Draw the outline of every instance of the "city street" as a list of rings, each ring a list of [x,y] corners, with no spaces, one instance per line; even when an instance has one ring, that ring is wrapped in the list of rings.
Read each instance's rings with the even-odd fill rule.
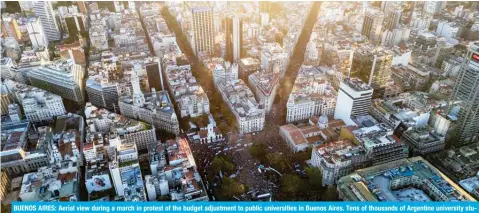
[[[234,164],[237,165],[238,170],[235,179],[240,183],[245,185],[250,190],[271,191],[270,183],[265,178],[264,174],[258,171],[259,162],[251,156],[248,149],[251,145],[261,143],[265,145],[270,153],[279,153],[290,159],[292,153],[279,135],[279,126],[285,124],[286,110],[286,104],[299,69],[304,59],[305,48],[308,42],[321,3],[315,2],[304,27],[286,72],[285,78],[281,80],[278,95],[270,114],[266,115],[264,128],[261,132],[247,135],[239,141],[228,141],[211,144],[201,144],[190,141],[190,145],[197,163],[198,171],[200,172],[206,183],[213,183],[214,180],[209,180],[206,174],[208,169],[215,157],[225,155],[231,157]],[[177,36],[177,43],[193,65],[193,73],[198,79],[205,91],[211,91],[210,98],[218,94],[212,83],[212,76],[202,68],[177,24],[166,8],[163,8],[162,13],[170,28]],[[214,105],[215,102],[210,100],[210,108],[215,109],[220,106]],[[220,110],[212,110],[212,113],[218,112]]]

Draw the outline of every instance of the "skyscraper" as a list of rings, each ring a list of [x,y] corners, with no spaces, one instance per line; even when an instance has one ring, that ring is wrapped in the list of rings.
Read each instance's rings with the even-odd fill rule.
[[[476,141],[478,139],[479,127],[479,42],[470,43],[470,44],[462,66],[451,96],[451,102],[460,101],[460,109],[458,115],[458,122],[454,132],[458,135],[452,138],[461,143],[468,143]]]
[[[45,34],[41,20],[35,17],[30,17],[27,22],[27,29],[29,37],[33,47],[35,48],[42,47],[48,47],[48,40]]]
[[[46,36],[49,41],[56,41],[61,39],[61,35],[60,28],[55,17],[55,13],[52,6],[52,2],[46,1],[39,1],[34,4],[34,14],[41,19],[41,23],[44,29]]]
[[[13,37],[18,41],[20,41],[22,37],[22,33],[21,32],[18,24],[16,19],[13,17],[9,16],[9,14],[2,14],[2,20],[3,22],[1,27],[2,29],[2,33],[8,37]]]
[[[243,34],[242,32],[243,26],[242,22],[239,17],[238,18],[237,16],[233,18],[233,58],[235,62],[241,58],[242,35]]]
[[[443,11],[446,6],[447,1],[426,1],[424,4],[424,11],[432,15],[436,15],[439,14]]]
[[[392,57],[393,55],[391,51],[382,48],[369,45],[363,45],[354,51],[350,77],[357,77],[370,86],[374,89],[374,97],[380,97],[383,95],[384,91],[391,79],[391,73]]]
[[[192,17],[193,39],[193,44],[192,46],[195,53],[206,51],[211,55],[215,54],[214,53],[214,31],[213,12],[211,7],[202,6],[200,7],[196,7],[192,8]]]
[[[85,99],[84,95],[83,80],[85,74],[83,69],[81,65],[74,64],[73,60],[58,60],[53,63],[54,64],[43,66],[28,73],[29,80],[33,86],[43,89],[67,99],[71,100],[78,103],[83,103]]]
[[[370,12],[366,13],[363,24],[361,33],[369,39],[373,41],[378,41],[380,37],[381,30],[384,18],[384,13],[380,11],[375,11],[377,12]]]
[[[93,75],[95,76],[90,76],[86,82],[86,90],[88,97],[89,101],[95,106],[108,109],[109,110],[116,111],[118,106],[119,92],[119,83],[112,81],[111,83],[107,78],[103,78],[99,75]]]
[[[351,116],[360,116],[367,115],[371,104],[373,89],[365,83],[359,79],[355,78],[346,78],[340,85],[338,93],[336,106],[334,114],[334,119],[342,119],[345,123],[349,125],[355,123],[351,120]]]
[[[397,28],[400,23],[402,13],[402,9],[400,5],[393,4],[387,8],[386,7],[385,15],[386,13],[385,22],[385,27],[386,29],[391,31],[396,28]]]
[[[259,4],[259,8],[260,12],[265,12],[269,13],[271,8],[271,4],[273,4],[269,1],[260,1]]]
[[[243,26],[241,25],[243,24],[239,17],[235,16],[236,17],[228,17],[224,19],[223,23],[226,39],[226,55],[225,60],[226,60],[232,63],[240,59],[241,58],[242,30]]]
[[[144,65],[147,73],[148,83],[150,88],[155,88],[156,91],[160,91],[164,90],[161,68],[161,66],[159,60],[161,59],[154,59],[154,60]]]

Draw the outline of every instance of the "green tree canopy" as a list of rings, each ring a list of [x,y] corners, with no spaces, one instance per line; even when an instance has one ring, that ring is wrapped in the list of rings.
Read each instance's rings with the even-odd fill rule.
[[[233,196],[238,196],[244,193],[245,191],[245,187],[244,185],[237,182],[233,179],[227,178],[223,178],[222,183],[217,195],[219,200],[232,200]]]
[[[294,174],[287,174],[283,176],[282,184],[282,188],[285,192],[290,193],[296,193],[304,190],[305,189],[305,185],[302,179],[298,176]]]
[[[286,161],[286,157],[285,159],[284,156],[278,153],[268,153],[266,156],[266,158],[271,166],[278,170],[283,172],[286,171],[286,170],[288,166]]]
[[[220,170],[221,171],[224,172],[228,174],[232,174],[233,173],[235,168],[234,164],[228,161],[221,157],[216,157],[213,161],[211,165],[211,168],[215,174],[218,174]]]
[[[327,187],[324,193],[323,194],[323,199],[321,200],[328,201],[337,201],[339,200],[339,196],[336,188],[334,187]]]
[[[305,170],[308,177],[308,182],[312,189],[322,189],[322,176],[321,172],[318,168],[314,167],[311,168],[309,167],[305,169]]]
[[[267,162],[267,158],[266,157],[267,153],[266,148],[264,144],[254,144],[254,145],[249,147],[249,151],[252,156],[257,159],[262,163],[266,163]]]

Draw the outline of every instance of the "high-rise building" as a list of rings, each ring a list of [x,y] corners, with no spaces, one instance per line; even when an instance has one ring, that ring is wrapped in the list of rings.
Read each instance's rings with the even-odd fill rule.
[[[445,1],[426,1],[424,4],[424,11],[432,15],[436,15],[441,13],[442,11],[446,6],[447,2]]]
[[[287,103],[287,110],[286,123],[294,122],[305,121],[314,116],[324,115],[328,116],[333,115],[336,104],[336,93],[327,78],[326,72],[315,67],[303,65],[300,69]]]
[[[4,82],[7,89],[16,101],[22,106],[27,120],[31,122],[39,122],[47,120],[53,120],[54,117],[66,114],[66,111],[61,97],[53,94],[44,90],[19,83],[12,81],[8,80]]]
[[[6,57],[2,57],[0,60],[0,65],[1,73],[0,75],[2,79],[14,79],[13,73],[14,73],[17,66],[17,64],[15,60],[12,60],[12,58]]]
[[[271,6],[272,2],[268,1],[260,1],[259,4],[259,8],[260,12],[268,12],[269,14]]]
[[[6,197],[10,190],[11,185],[10,178],[6,171],[6,170],[1,169],[3,170],[0,170],[0,198],[2,201]]]
[[[61,33],[59,25],[56,19],[55,12],[52,6],[52,2],[46,1],[39,1],[34,4],[33,10],[34,8],[34,14],[41,19],[41,23],[44,29],[48,41],[56,41],[61,39]]]
[[[188,116],[192,117],[196,117],[201,115],[210,113],[210,107],[208,98],[202,87],[198,84],[191,71],[191,66],[188,64],[179,66],[175,65],[168,65],[164,70],[165,78],[168,84],[168,88],[172,97],[177,104],[180,112],[180,116],[183,117]]]
[[[197,54],[204,51],[213,56],[215,47],[214,44],[214,31],[213,12],[212,7],[202,6],[200,7],[196,7],[192,8],[192,19],[193,39],[193,43],[192,45],[193,51]]]
[[[261,22],[261,26],[265,26],[269,24],[269,13],[265,12],[261,12],[260,14]]]
[[[155,90],[159,91],[164,90],[163,80],[162,75],[160,61],[159,59],[155,59],[155,60],[150,62],[150,63],[145,64],[145,68],[147,73],[148,83],[150,88],[155,88]]]
[[[137,151],[135,145],[130,144],[126,145],[121,145],[117,147],[116,153],[116,159],[109,163],[110,174],[112,178],[112,182],[114,187],[116,191],[116,194],[123,197],[124,201],[146,201],[146,196],[144,182],[141,173],[140,165],[139,164]]]
[[[381,30],[384,18],[384,13],[380,11],[376,11],[374,12],[367,12],[364,18],[364,20],[361,33],[365,36],[372,41],[378,41],[380,37]]]
[[[29,37],[33,47],[35,48],[42,47],[48,47],[49,42],[47,38],[42,24],[40,19],[35,17],[30,17],[27,22],[27,29]]]
[[[41,68],[33,70],[28,73],[29,79],[32,85],[48,91],[61,96],[62,97],[73,101],[79,103],[83,103],[85,99],[84,94],[83,79],[85,74],[83,69],[81,65],[74,64],[73,60],[56,60],[53,64],[40,67]]]
[[[8,87],[7,89],[6,85],[2,84],[1,86],[0,97],[0,101],[1,107],[0,111],[1,115],[4,115],[8,113],[8,105],[12,103],[13,102],[11,94],[9,94]]]
[[[16,39],[18,41],[20,41],[22,37],[22,33],[21,32],[15,16],[10,16],[10,14],[6,13],[4,14],[2,14],[2,31],[6,37],[12,37]]]
[[[28,172],[34,171],[41,167],[50,165],[48,157],[44,149],[38,147],[41,146],[31,146],[28,142],[28,138],[27,136],[31,126],[27,119],[20,122],[4,121],[2,118],[1,134],[2,150],[0,150],[0,154],[2,162],[2,168],[10,175],[19,175]]]
[[[254,96],[250,89],[246,85],[242,80],[231,80],[233,81],[220,82],[217,87],[223,99],[226,103],[235,116],[239,133],[241,134],[250,133],[261,131],[264,127],[265,119],[265,115],[264,108],[256,101]]]
[[[386,9],[385,14],[386,14],[385,19],[385,27],[387,30],[391,30],[391,31],[397,27],[400,23],[402,13],[402,9],[400,5],[394,4],[392,5]]]
[[[78,33],[85,32],[85,18],[84,14],[79,12],[78,7],[74,5],[67,7],[63,6],[58,8],[58,13],[60,20],[60,22],[66,32],[68,32],[69,36],[76,36]]]
[[[243,58],[238,61],[238,77],[242,79],[243,81],[247,81],[249,75],[256,72],[261,71],[261,61],[255,58]]]
[[[373,89],[366,84],[360,80],[356,78],[351,79],[347,78],[340,84],[334,116],[335,119],[341,119],[348,124],[352,124],[351,116],[358,116],[367,115],[371,104]]]
[[[84,1],[77,1],[76,4],[77,2],[77,6],[80,12],[80,13],[85,14],[87,13],[87,9],[86,5]]]
[[[179,122],[172,103],[167,91],[156,92],[153,88],[151,93],[143,94],[140,87],[139,79],[135,72],[133,71],[131,79],[133,94],[120,97],[119,100],[119,106],[121,114],[127,117],[143,121],[152,125],[156,125],[154,127],[179,135]]]
[[[469,43],[468,51],[467,53],[454,87],[450,102],[453,103],[460,100],[460,109],[458,115],[458,119],[457,126],[454,131],[456,135],[452,137],[460,143],[467,143],[475,141],[478,139],[479,127],[479,92],[478,94],[479,86],[479,42]]]
[[[105,109],[97,108],[88,103],[87,102],[85,109],[85,115],[89,133],[100,133],[108,137],[110,141],[117,140],[121,145],[135,144],[138,150],[146,150],[149,144],[156,143],[157,140],[154,127],[143,122],[127,118],[118,114],[109,111]]]
[[[375,47],[372,45],[363,45],[354,51],[350,77],[357,77],[370,86],[374,89],[374,97],[382,97],[387,86],[392,83],[391,78],[391,68],[393,55],[392,51],[384,49],[380,47]]]
[[[261,61],[262,69],[263,67],[266,71],[271,72],[280,73],[280,77],[284,77],[288,64],[289,60],[289,56],[287,52],[282,48],[280,44],[275,42],[276,43],[265,43],[262,48],[261,53]]]
[[[120,90],[118,82],[110,82],[107,78],[103,78],[98,75],[90,76],[86,82],[86,90],[88,97],[89,101],[95,106],[101,107],[110,110],[116,111],[118,106],[119,90]]]
[[[230,62],[226,62],[222,64],[216,64],[216,65],[213,70],[213,81],[216,87],[220,83],[238,79],[238,64],[234,63],[235,64],[228,63]]]
[[[226,56],[225,60],[230,62],[233,63],[240,59],[241,57],[242,35],[243,23],[238,16],[233,16],[235,17],[229,17],[225,18],[223,22],[226,40]]]
[[[312,166],[320,169],[322,176],[322,181],[323,185],[331,185],[335,184],[337,180],[345,175],[347,175],[364,165],[367,161],[367,154],[365,149],[361,146],[357,144],[350,140],[342,140],[338,141],[334,141],[325,143],[313,148],[311,156],[311,162]]]
[[[259,104],[263,105],[267,114],[272,110],[272,108],[279,84],[279,77],[278,73],[266,72],[262,71],[251,74],[248,78],[248,82],[251,89],[255,95],[257,100],[258,100]]]

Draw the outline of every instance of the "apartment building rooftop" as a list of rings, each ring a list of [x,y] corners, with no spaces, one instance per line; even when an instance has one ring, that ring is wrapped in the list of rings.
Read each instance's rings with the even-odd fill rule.
[[[259,60],[255,58],[243,58],[239,60],[242,62],[239,62],[243,64],[241,65],[247,66],[245,67],[258,65],[260,64],[260,60]]]
[[[402,93],[394,97],[386,99],[375,99],[372,104],[373,108],[372,112],[375,116],[379,116],[381,120],[391,125],[396,125],[398,122],[402,122],[410,126],[415,126],[424,127],[427,123],[429,119],[429,113],[431,110],[444,108],[448,105],[446,101],[433,98],[428,93],[416,91],[417,92],[410,92]]]
[[[467,145],[463,146],[452,149],[446,150],[437,154],[437,157],[444,160],[438,163],[451,174],[453,174],[455,180],[459,180],[476,175],[479,168],[479,143],[474,143]]]
[[[90,75],[86,81],[86,86],[90,88],[94,88],[95,89],[100,90],[104,87],[114,86],[117,82],[113,80],[114,81],[109,81],[111,80],[107,77],[103,75]]]
[[[409,138],[415,141],[418,141],[423,144],[435,143],[441,139],[442,138],[444,138],[433,131],[432,132],[430,128],[414,128],[410,130],[405,132],[404,134],[407,134]]]
[[[363,147],[353,143],[351,140],[343,140],[335,141],[324,143],[314,148],[328,163],[333,164],[344,162],[349,160],[353,157],[359,155],[366,155],[366,151]]]
[[[278,84],[279,80],[279,75],[280,74],[271,72],[267,73],[263,72],[256,72],[252,74],[251,74],[249,78],[250,78],[252,83],[256,85],[256,87],[260,90],[263,95],[267,96],[271,95],[276,84]]]
[[[333,88],[328,79],[324,71],[315,67],[311,66],[302,65],[300,69],[297,77],[294,84],[291,94],[290,94],[288,102],[293,102],[297,104],[304,102],[310,101],[329,100],[336,100],[337,92]]]
[[[358,126],[358,128],[352,131],[353,135],[357,138],[357,140],[365,146],[365,148],[369,150],[374,148],[388,145],[393,144],[399,142],[399,138],[398,138],[392,134],[392,128],[386,124],[382,123],[378,123],[374,118],[369,115],[364,116],[355,117],[354,121]]]
[[[463,180],[459,181],[459,184],[469,193],[477,198],[479,198],[479,172],[477,175]]]
[[[166,91],[160,91],[158,92],[144,93],[145,100],[144,104],[140,107],[146,110],[151,111],[157,113],[167,113],[172,114],[174,113],[174,109],[172,104]],[[133,104],[133,100],[131,96],[124,96],[119,98],[119,101],[129,104]]]
[[[343,82],[351,88],[356,91],[359,92],[371,90],[373,89],[368,85],[362,81],[358,78],[345,78]]]
[[[24,84],[13,81],[12,81],[8,79],[4,81],[4,82],[9,92],[13,94],[13,96],[20,102],[20,106],[24,102],[22,101],[33,100],[37,103],[39,108],[41,108],[45,105],[45,101],[54,100],[62,100],[61,96],[54,94],[42,89]]]
[[[391,56],[394,54],[392,50],[386,49],[382,47],[379,47],[369,43],[363,43],[356,49],[355,53],[357,53],[361,55],[362,56],[369,56],[367,57],[377,56],[378,58],[386,56]]]
[[[169,162],[164,171],[172,174],[171,177],[167,177],[169,182],[173,183],[174,187],[170,189],[169,193],[172,201],[184,201],[200,199],[202,200],[205,198],[206,194],[203,183],[199,174],[196,170],[196,164],[187,140],[184,138],[177,138],[176,140],[172,139],[166,142],[167,156]]]
[[[275,42],[276,43],[267,43],[263,44],[262,49],[262,54],[263,54],[268,57],[270,57],[279,56],[277,55],[283,53],[283,49],[280,44]]]
[[[312,132],[319,132],[321,131],[319,127],[312,125],[297,126],[292,124],[286,124],[288,125],[280,126],[280,131],[283,131],[287,133],[294,143],[295,145],[310,144],[314,144],[322,140],[321,136],[318,134],[314,134],[310,136]]]
[[[432,165],[421,157],[416,157],[395,161],[387,164],[383,164],[359,170],[352,174],[339,179],[338,188],[343,197],[347,200],[378,201],[427,201],[431,200],[436,201],[475,201],[475,199]],[[408,177],[414,177],[412,180]]]
[[[63,59],[58,59],[60,60],[56,60],[51,64],[45,65],[45,67],[56,71],[67,73],[71,73],[73,65],[75,64],[72,58],[67,60]]]
[[[23,121],[19,123],[12,123],[5,119],[8,117],[2,117],[1,136],[1,149],[2,153],[1,156],[3,156],[3,152],[9,151],[12,150],[28,148],[26,146],[26,135],[29,128],[30,123],[27,121]]]
[[[73,167],[69,168],[59,168],[43,167],[38,170],[38,172],[24,174],[19,196],[24,201],[78,201],[77,193],[79,195],[78,180],[78,170]]]
[[[141,175],[141,171],[140,167],[138,163],[134,163],[134,164],[123,167],[120,168],[120,175],[125,192],[124,193],[124,197],[125,201],[145,201],[146,199],[143,179]]]
[[[154,128],[149,124],[143,122],[128,118],[118,114],[109,111],[105,109],[95,107],[89,103],[87,103],[85,109],[85,114],[87,125],[91,125],[97,122],[103,122],[108,123],[109,128],[111,133],[113,133],[116,135],[120,135],[129,134],[146,130],[150,130]],[[91,130],[95,129],[91,127],[88,129],[92,132]]]
[[[245,117],[256,116],[264,114],[263,106],[259,105],[255,99],[254,95],[251,91],[242,80],[233,80],[225,83],[220,83],[218,86],[219,88],[225,95],[229,104],[235,112],[241,117]]]

